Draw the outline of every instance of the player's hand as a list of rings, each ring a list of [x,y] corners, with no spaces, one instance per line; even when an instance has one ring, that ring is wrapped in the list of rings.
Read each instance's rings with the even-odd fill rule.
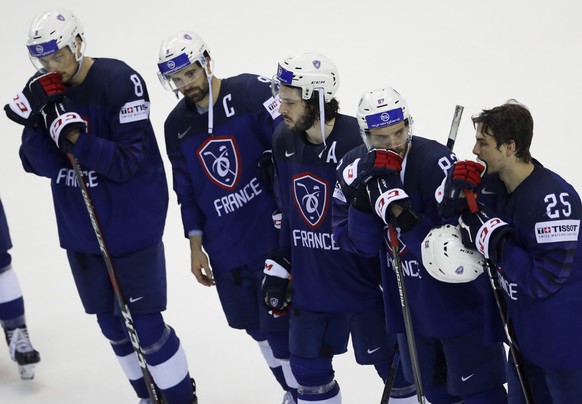
[[[461,230],[462,241],[465,246],[469,248],[473,248],[480,252],[485,258],[490,259],[495,265],[499,264],[502,258],[504,244],[506,240],[512,236],[513,230],[509,225],[499,218],[494,216],[491,212],[487,212],[487,210],[484,206],[480,206],[480,210],[474,213],[463,213],[459,219],[459,226]]]
[[[86,131],[86,123],[77,112],[72,111],[72,105],[67,98],[63,98],[62,101],[53,102],[45,106],[41,112],[44,127],[48,130],[52,139],[58,147],[65,151],[70,143],[68,137],[74,130],[81,131]]]
[[[262,283],[262,290],[265,304],[271,311],[274,316],[281,316],[288,312],[291,301],[291,293],[290,276],[291,264],[287,259],[275,252],[271,252],[265,261],[264,276]]]
[[[404,210],[409,210],[411,205],[408,195],[404,190],[399,175],[391,175],[388,177],[379,177],[369,180],[366,187],[369,199],[369,203],[372,207],[373,211],[383,220],[385,224],[399,225],[397,219]]]
[[[9,103],[5,105],[4,109],[8,118],[19,124],[26,126],[32,126],[37,122],[35,116],[48,104],[52,102],[59,101],[64,97],[65,89],[61,76],[57,73],[48,73],[43,75],[32,78],[26,85],[22,91],[17,94]]]
[[[398,154],[392,151],[384,149],[371,149],[364,157],[357,159],[344,170],[345,174],[348,178],[343,178],[353,187],[358,187],[362,184],[366,184],[371,179],[375,177],[387,177],[399,173],[402,168],[402,157]],[[353,176],[353,180],[350,181],[349,175]]]
[[[191,247],[191,271],[196,278],[199,283],[205,286],[211,287],[216,284],[213,277],[213,273],[210,267],[208,257],[206,253],[202,249],[198,248]]]
[[[465,189],[471,191],[477,187],[486,171],[486,164],[481,161],[472,161],[467,160],[455,162],[449,169],[446,176],[441,184],[437,189],[435,195],[438,205],[438,211],[440,216],[447,218],[453,216],[455,213],[467,210],[467,200],[464,193]]]

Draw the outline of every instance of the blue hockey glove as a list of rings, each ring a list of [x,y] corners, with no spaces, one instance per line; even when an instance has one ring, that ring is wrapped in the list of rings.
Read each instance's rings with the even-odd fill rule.
[[[271,313],[276,317],[287,314],[291,301],[291,286],[290,281],[291,277],[290,273],[291,265],[287,259],[275,252],[270,252],[265,262],[264,273],[265,275],[262,282],[262,290],[266,306],[270,309]]]
[[[404,190],[399,175],[392,175],[388,177],[375,178],[369,181],[367,185],[368,202],[372,207],[375,213],[382,219],[384,223],[400,228],[403,233],[409,231],[419,220],[418,216],[411,208],[411,203],[408,196]]]
[[[467,209],[467,200],[464,194],[464,190],[473,190],[480,182],[482,177],[486,171],[486,164],[481,161],[472,161],[467,160],[455,162],[449,169],[446,176],[441,184],[437,189],[435,197],[438,203],[438,211],[440,216],[447,218],[452,216],[456,213],[466,211]]]
[[[497,266],[502,260],[505,241],[513,235],[513,230],[509,225],[499,218],[494,216],[488,209],[481,205],[480,210],[475,213],[463,213],[459,219],[459,226],[461,231],[462,241],[466,247],[478,250],[484,257],[491,260]]]
[[[52,102],[59,101],[64,97],[65,89],[60,74],[56,73],[47,73],[30,79],[22,91],[17,94],[9,103],[4,106],[7,117],[19,124],[26,126],[33,126],[37,123],[36,116],[46,105]]]
[[[78,113],[72,111],[72,104],[66,97],[61,101],[51,103],[45,106],[41,112],[44,127],[48,130],[52,139],[58,147],[65,151],[70,144],[66,138],[66,137],[72,130],[77,129],[81,131],[86,131],[86,122],[82,119]]]

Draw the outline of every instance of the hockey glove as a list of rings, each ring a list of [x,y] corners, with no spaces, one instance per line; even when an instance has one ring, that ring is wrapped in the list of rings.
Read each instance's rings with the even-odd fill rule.
[[[44,127],[48,130],[52,139],[58,147],[65,151],[70,144],[66,137],[72,130],[77,129],[81,131],[86,131],[86,122],[82,119],[78,113],[72,111],[72,104],[67,98],[63,98],[62,102],[55,102],[45,106],[41,112]]]
[[[271,150],[265,150],[259,159],[258,164],[260,168],[260,175],[262,180],[266,186],[268,190],[272,190],[274,188],[275,178],[275,168]]]
[[[366,184],[371,178],[387,176],[400,172],[402,168],[402,157],[393,151],[382,149],[371,149],[364,157],[357,159],[346,167],[343,172],[344,181],[350,186],[356,188]]]
[[[375,213],[383,220],[385,224],[390,224],[400,228],[404,232],[410,229],[416,223],[418,219],[415,214],[411,211],[411,204],[408,196],[404,190],[399,175],[394,174],[388,177],[375,178],[369,181],[367,185],[367,190],[370,203]],[[399,207],[395,209],[395,205]]]
[[[467,210],[467,201],[463,191],[475,189],[480,182],[482,177],[486,171],[486,164],[481,161],[472,161],[466,160],[456,162],[448,171],[446,176],[441,184],[437,189],[435,196],[438,203],[438,211],[440,216],[447,218],[452,216],[458,212],[462,212]]]
[[[27,84],[24,89],[15,96],[4,108],[7,116],[16,123],[27,126],[33,126],[36,122],[35,115],[39,113],[48,103],[59,101],[64,97],[65,89],[60,74],[56,73],[48,73],[46,74],[32,78]]]
[[[275,252],[270,252],[265,262],[264,273],[265,275],[262,282],[262,290],[265,304],[269,308],[272,315],[276,317],[287,314],[291,300],[290,274],[291,266],[290,262],[286,258]]]
[[[484,206],[480,206],[480,210],[475,213],[463,213],[459,219],[459,226],[461,231],[462,241],[466,247],[476,249],[486,258],[490,260],[496,265],[500,263],[503,257],[503,250],[505,241],[513,235],[513,230],[509,225],[499,218],[488,212]]]

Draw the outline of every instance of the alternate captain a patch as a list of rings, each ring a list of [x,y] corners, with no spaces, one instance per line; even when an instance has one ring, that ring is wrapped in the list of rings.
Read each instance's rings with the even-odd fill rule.
[[[313,230],[321,225],[326,214],[328,206],[328,184],[325,180],[308,173],[303,173],[295,176],[292,179],[295,204],[300,212],[303,219]]]
[[[197,155],[204,169],[206,174],[210,180],[224,189],[229,190],[236,188],[240,177],[239,166],[240,168],[240,156],[237,144],[235,138],[230,136],[218,136],[216,137],[210,137],[197,149]]]

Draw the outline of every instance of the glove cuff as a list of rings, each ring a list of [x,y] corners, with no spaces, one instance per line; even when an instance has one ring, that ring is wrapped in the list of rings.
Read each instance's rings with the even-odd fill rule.
[[[265,260],[264,274],[284,279],[289,279],[290,273],[281,265],[273,260],[269,258]]]
[[[374,209],[377,215],[382,218],[387,225],[386,212],[390,205],[396,201],[408,198],[408,196],[404,190],[399,188],[393,188],[381,194],[376,200],[374,205]]]
[[[497,259],[497,253],[496,253],[498,246],[496,245],[500,239],[497,237],[493,237],[493,234],[500,229],[509,225],[505,222],[499,218],[494,217],[485,222],[478,230],[476,236],[475,245],[478,251],[484,256],[488,259],[493,258],[492,255],[494,255]],[[491,248],[495,248],[495,252],[491,255]]]
[[[54,142],[60,147],[60,137],[65,129],[65,134],[68,133],[67,127],[69,127],[69,130],[75,128],[86,129],[86,122],[82,119],[78,113],[74,112],[67,112],[54,119],[49,128],[50,135]]]

